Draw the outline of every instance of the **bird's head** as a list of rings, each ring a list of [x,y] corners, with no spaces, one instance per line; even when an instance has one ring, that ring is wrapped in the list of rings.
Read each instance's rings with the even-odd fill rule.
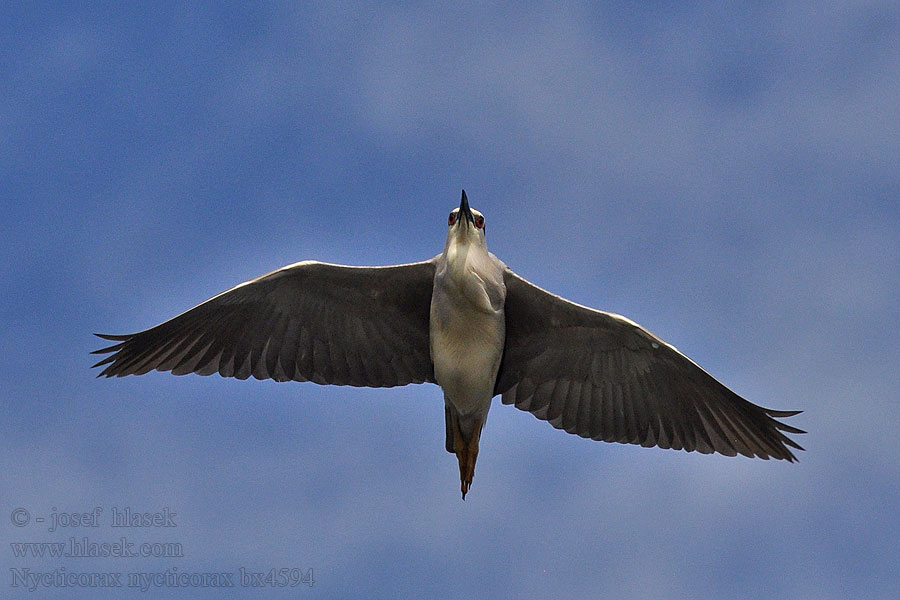
[[[448,218],[447,246],[476,244],[486,248],[485,235],[485,220],[483,215],[478,211],[470,208],[465,191],[463,189],[459,208],[452,209]]]

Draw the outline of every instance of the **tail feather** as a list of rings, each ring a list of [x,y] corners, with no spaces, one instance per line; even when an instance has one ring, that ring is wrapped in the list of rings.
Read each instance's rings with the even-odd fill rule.
[[[478,453],[478,446],[482,429],[484,425],[484,418],[476,416],[462,416],[448,403],[445,407],[446,440],[445,445],[448,452],[455,453],[458,459],[460,472],[461,490],[463,501],[471,485]]]
[[[453,417],[451,414],[451,409],[449,405],[445,404],[445,427],[446,431],[445,446],[446,451],[450,453],[455,453],[454,446],[454,424]]]

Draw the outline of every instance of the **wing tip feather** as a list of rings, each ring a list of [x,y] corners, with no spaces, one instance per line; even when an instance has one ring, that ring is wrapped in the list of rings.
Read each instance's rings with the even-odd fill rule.
[[[125,334],[108,334],[98,333],[94,332],[93,335],[102,339],[112,341],[126,341],[133,337],[134,337],[135,333]]]

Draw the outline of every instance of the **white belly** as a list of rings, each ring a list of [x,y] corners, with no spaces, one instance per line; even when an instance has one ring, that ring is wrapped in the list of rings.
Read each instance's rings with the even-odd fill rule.
[[[451,311],[447,319],[437,319],[433,309],[430,338],[431,352],[435,370],[435,379],[444,392],[446,401],[452,404],[461,415],[486,415],[490,405],[505,338],[505,322],[503,312],[489,314],[473,311],[466,311],[462,314]]]

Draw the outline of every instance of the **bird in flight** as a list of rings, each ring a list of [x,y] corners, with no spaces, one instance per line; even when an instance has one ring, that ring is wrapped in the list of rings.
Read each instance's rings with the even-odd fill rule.
[[[105,366],[98,376],[141,375],[153,370],[228,377],[304,381],[321,384],[386,387],[428,382],[439,384],[444,394],[446,450],[457,455],[463,500],[472,483],[481,433],[494,395],[565,432],[596,440],[725,455],[796,460],[790,448],[803,449],[784,433],[806,433],[778,420],[801,412],[768,410],[743,399],[669,344],[627,318],[582,306],[546,291],[523,279],[486,249],[484,215],[470,207],[464,190],[459,207],[450,211],[444,251],[427,261],[391,266],[360,267],[302,261],[242,283],[148,330],[124,335],[95,334],[116,344],[92,352],[108,355],[93,366]]]

